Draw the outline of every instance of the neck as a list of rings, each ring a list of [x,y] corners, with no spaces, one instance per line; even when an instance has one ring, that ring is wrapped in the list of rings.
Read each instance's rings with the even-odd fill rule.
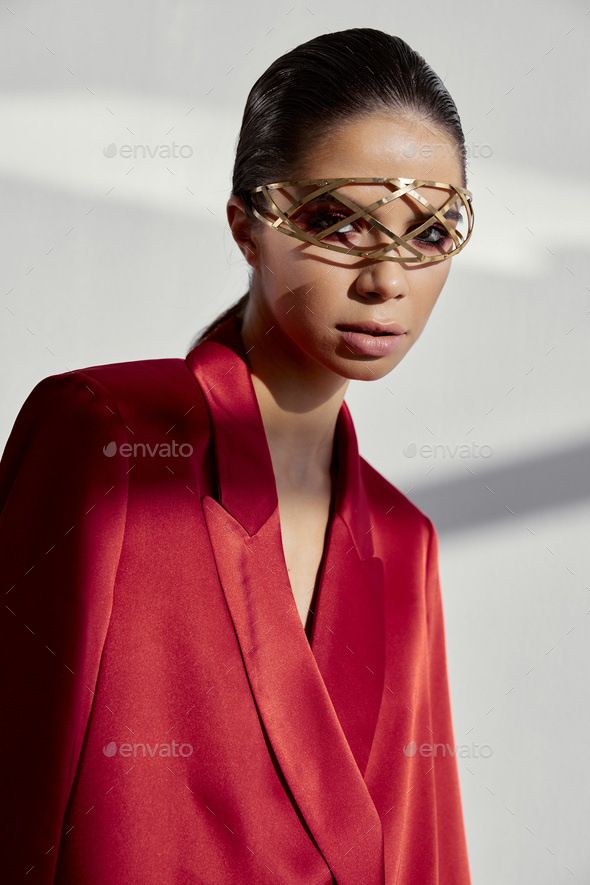
[[[286,482],[296,485],[305,482],[312,483],[326,477],[330,472],[336,423],[349,381],[337,375],[314,361],[303,359],[283,344],[279,335],[267,334],[256,321],[245,316],[241,323],[240,332],[263,422],[275,473]]]

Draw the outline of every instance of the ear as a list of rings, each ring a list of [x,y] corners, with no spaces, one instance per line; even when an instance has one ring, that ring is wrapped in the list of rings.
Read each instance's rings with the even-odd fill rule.
[[[232,195],[229,199],[227,205],[227,212],[228,222],[234,239],[249,265],[254,268],[258,268],[260,263],[260,248],[257,235],[245,211],[243,200],[239,197]]]

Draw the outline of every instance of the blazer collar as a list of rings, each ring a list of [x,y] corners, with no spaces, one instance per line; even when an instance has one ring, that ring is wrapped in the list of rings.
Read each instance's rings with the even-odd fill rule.
[[[231,316],[188,353],[186,360],[202,391],[210,414],[218,475],[220,504],[252,535],[258,532],[279,505],[272,463],[261,414],[251,378],[247,357],[240,334],[240,320],[235,316]],[[335,450],[338,466],[334,504],[335,511],[347,525],[361,560],[373,555],[369,505],[361,474],[361,467],[355,430],[348,406],[343,400],[335,428]]]

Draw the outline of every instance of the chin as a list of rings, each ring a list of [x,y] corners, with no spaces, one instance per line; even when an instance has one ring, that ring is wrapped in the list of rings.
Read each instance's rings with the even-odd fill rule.
[[[380,356],[358,354],[353,356],[349,354],[336,354],[340,372],[351,378],[365,380],[378,380],[384,377],[400,364],[414,341],[408,341],[407,346],[403,346],[393,353]]]
[[[349,380],[372,381],[378,381],[385,377],[401,362],[401,358],[392,363],[387,363],[383,360],[377,359],[372,360],[365,358],[359,358],[358,362],[349,360],[343,365],[339,365],[335,370],[341,376]]]

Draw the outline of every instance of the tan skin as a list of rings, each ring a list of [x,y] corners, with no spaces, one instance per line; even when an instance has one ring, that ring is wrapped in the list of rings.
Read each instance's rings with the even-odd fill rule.
[[[276,481],[284,553],[293,593],[302,624],[306,626],[325,544],[333,485],[331,467],[336,422],[350,379],[379,380],[392,371],[420,336],[449,274],[452,258],[421,266],[376,260],[329,251],[283,235],[262,224],[251,226],[240,198],[232,196],[226,207],[232,235],[254,273],[241,332],[271,456]],[[377,112],[367,119],[353,120],[326,135],[293,179],[349,177],[403,177],[463,184],[461,163],[448,136],[429,123]],[[356,353],[344,344],[334,325],[362,321],[399,322],[407,329],[402,345],[394,353],[377,357]],[[414,205],[404,197],[378,208],[374,215],[399,236],[416,226]],[[391,192],[387,187],[370,185],[365,205]],[[444,201],[444,192],[422,192],[439,207]],[[375,246],[392,242],[381,232],[377,232]],[[360,203],[359,185],[347,193]],[[288,208],[290,199],[275,197],[281,208]],[[450,149],[444,152],[435,146],[447,143]],[[418,150],[406,150],[414,142]],[[338,237],[331,242],[343,244]]]

